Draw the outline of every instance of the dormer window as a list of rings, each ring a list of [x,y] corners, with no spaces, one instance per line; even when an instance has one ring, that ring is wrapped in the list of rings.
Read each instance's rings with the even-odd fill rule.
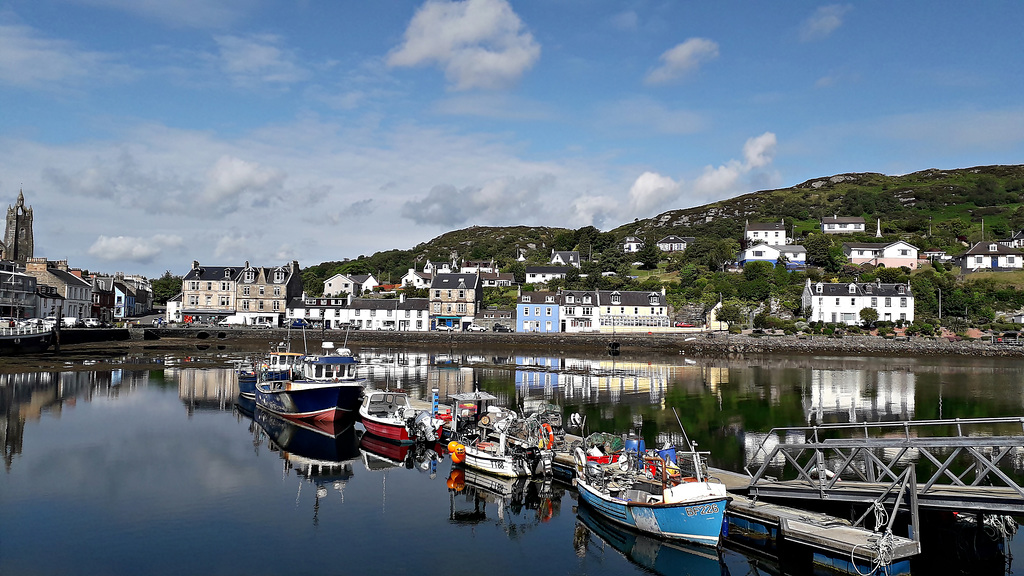
[[[856,291],[856,285],[852,284],[850,284],[848,289],[851,294],[855,293]]]
[[[522,302],[527,303],[531,302],[531,297],[529,296],[523,296],[522,298]]]
[[[554,297],[552,296],[546,296],[545,298],[545,302],[548,303],[553,303],[554,301]]]
[[[653,293],[650,296],[649,301],[650,299],[650,304],[653,306],[657,305],[659,299],[657,294]]]
[[[225,270],[224,275],[225,279],[229,279],[231,276],[231,271],[232,270],[229,269]]]
[[[245,281],[248,282],[254,282],[255,280],[255,271],[253,270],[247,270],[245,273]]]
[[[586,304],[591,304],[591,300],[592,301],[590,296],[584,296],[583,299],[583,303]]]
[[[274,278],[274,282],[279,283],[284,281],[284,275],[285,277],[284,271],[280,270],[276,270],[275,273]]]
[[[997,244],[993,243],[988,246],[989,252],[996,252],[997,250]]]
[[[616,304],[616,305],[621,303],[621,298],[620,294],[616,292],[611,295],[611,300],[612,304]]]
[[[575,302],[575,299],[573,295],[567,295],[566,298],[566,302],[567,304],[571,304]]]
[[[816,293],[821,294],[823,290],[823,286],[822,283],[818,283],[817,285],[816,283]]]
[[[898,294],[904,294],[905,292],[905,286],[901,285],[897,286],[897,288]]]

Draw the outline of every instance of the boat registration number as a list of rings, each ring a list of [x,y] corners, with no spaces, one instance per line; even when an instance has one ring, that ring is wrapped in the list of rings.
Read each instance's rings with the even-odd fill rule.
[[[687,516],[692,516],[719,513],[719,507],[717,503],[711,503],[705,505],[686,507],[685,509]]]

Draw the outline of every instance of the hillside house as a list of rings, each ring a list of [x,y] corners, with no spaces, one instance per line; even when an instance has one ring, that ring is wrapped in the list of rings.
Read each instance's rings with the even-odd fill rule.
[[[695,237],[681,237],[673,235],[670,235],[663,238],[656,243],[657,247],[663,252],[680,252],[685,251],[687,247],[695,241]]]
[[[552,250],[552,255],[550,261],[551,264],[562,266],[573,266],[577,268],[581,267],[580,255],[578,251],[558,251]]]
[[[800,245],[772,245],[763,243],[750,246],[741,252],[738,263],[741,267],[750,262],[762,261],[771,263],[777,267],[782,260],[787,269],[801,270],[806,268],[806,249]]]
[[[835,215],[832,217],[826,217],[821,220],[820,225],[821,231],[826,234],[840,234],[865,233],[865,221],[863,217],[839,217]]]
[[[918,268],[918,248],[904,241],[898,241],[890,243],[843,243],[843,250],[850,263],[855,265],[868,264],[875,266],[880,265],[891,268],[905,266],[912,270]]]
[[[753,246],[757,244],[766,244],[772,246],[780,246],[789,244],[792,239],[787,236],[785,223],[784,220],[778,223],[770,222],[752,222],[747,221],[745,225],[744,236],[747,246]]]
[[[622,248],[625,253],[635,253],[640,251],[644,247],[644,242],[640,239],[634,236],[626,236],[622,242]]]
[[[964,273],[983,271],[997,271],[1020,270],[1024,265],[1024,255],[1020,250],[1006,246],[994,241],[978,242],[963,254],[956,258]]]

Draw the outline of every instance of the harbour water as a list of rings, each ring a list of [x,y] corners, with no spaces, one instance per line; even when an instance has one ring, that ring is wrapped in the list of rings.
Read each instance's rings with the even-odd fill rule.
[[[548,482],[501,482],[456,470],[430,446],[411,451],[362,439],[356,424],[326,446],[296,427],[237,405],[231,353],[218,355],[130,358],[117,367],[64,366],[58,371],[0,374],[0,427],[5,469],[0,475],[0,574],[488,574],[805,574],[811,566],[781,563],[734,550],[687,549],[632,534],[576,512],[576,495],[569,486]],[[757,457],[751,450],[772,427],[825,423],[1024,415],[1024,361],[1002,359],[803,357],[703,361],[675,356],[547,358],[492,350],[466,352],[358,349],[374,387],[403,388],[424,400],[435,387],[445,396],[478,388],[493,393],[505,405],[523,407],[549,402],[585,416],[587,429],[623,433],[638,427],[649,445],[682,441],[674,407],[691,437],[712,454],[712,466],[739,471]],[[914,574],[944,573],[1001,574],[1014,568],[1012,558],[1024,558],[1021,541],[1010,539],[1006,558],[979,560],[971,542],[949,548],[941,558],[915,563]],[[1011,454],[1007,461],[1015,474],[1024,469],[1024,454]]]

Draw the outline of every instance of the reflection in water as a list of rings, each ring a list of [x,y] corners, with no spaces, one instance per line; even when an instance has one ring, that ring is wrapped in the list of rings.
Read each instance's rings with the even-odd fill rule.
[[[808,424],[840,422],[900,421],[914,419],[915,374],[911,372],[885,370],[871,371],[860,369],[852,370],[810,369],[810,391],[803,397]]]
[[[209,368],[199,369],[189,368],[181,369],[173,368],[166,371],[178,377],[178,389],[179,397],[185,405],[190,418],[196,410],[206,410],[225,411],[231,409],[238,395],[237,370],[226,368]]]
[[[564,490],[561,485],[553,484],[551,479],[541,481],[524,477],[510,478],[493,476],[467,468],[453,467],[447,481],[450,498],[449,522],[458,525],[475,525],[489,521],[499,527],[510,539],[514,539],[535,528],[550,521],[560,513]],[[493,505],[493,517],[488,517],[488,505]]]
[[[304,484],[312,484],[315,488],[313,508],[313,524],[318,525],[318,516],[321,500],[327,497],[329,487],[338,493],[344,503],[344,487],[354,474],[352,463],[359,456],[358,445],[359,440],[353,421],[340,420],[306,424],[288,420],[257,407],[254,415],[261,431],[269,438],[271,451],[277,452],[283,462],[283,468],[286,475],[294,472],[300,479],[296,501],[298,505]]]

